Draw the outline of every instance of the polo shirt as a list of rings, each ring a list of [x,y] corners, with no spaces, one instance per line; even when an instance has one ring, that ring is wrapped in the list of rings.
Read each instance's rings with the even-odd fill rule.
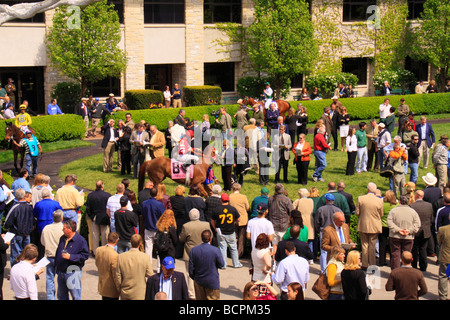
[[[357,139],[357,147],[360,148],[366,147],[367,143],[366,133],[365,130],[360,129],[355,132],[355,135]]]
[[[46,198],[40,201],[35,204],[33,211],[34,216],[37,220],[37,224],[39,233],[42,233],[42,231],[45,226],[53,223],[53,212],[57,210],[62,210],[62,208],[58,202],[54,200]]]

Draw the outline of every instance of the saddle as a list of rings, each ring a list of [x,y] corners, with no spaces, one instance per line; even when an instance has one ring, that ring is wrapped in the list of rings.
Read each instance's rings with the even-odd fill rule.
[[[189,170],[190,174],[188,178],[186,174],[186,169],[183,162],[173,159],[171,159],[171,179],[175,180],[176,179],[183,179],[190,180],[193,178],[194,174],[194,167],[195,166],[191,165]]]

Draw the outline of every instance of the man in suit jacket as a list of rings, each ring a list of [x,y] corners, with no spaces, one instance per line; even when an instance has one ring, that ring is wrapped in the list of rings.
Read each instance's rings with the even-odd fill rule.
[[[195,293],[193,280],[189,276],[189,257],[191,249],[196,246],[202,244],[202,240],[201,235],[204,230],[208,230],[212,232],[210,226],[209,222],[199,220],[200,216],[199,210],[194,208],[190,210],[189,215],[190,221],[184,224],[183,224],[181,232],[179,236],[179,240],[184,243],[184,250],[183,259],[185,263],[189,295],[190,298],[195,298]]]
[[[391,90],[392,90],[390,85],[389,85],[388,81],[384,81],[384,82],[381,89],[381,94],[384,96],[389,95],[391,94]]]
[[[110,119],[102,128],[102,132],[104,132],[104,135],[101,146],[104,150],[103,169],[104,172],[107,173],[112,171],[114,158],[114,153],[116,149],[117,143],[119,136],[117,129],[114,128],[115,123],[114,119]]]
[[[341,212],[336,212],[333,216],[333,223],[329,225],[323,230],[322,234],[321,245],[321,249],[327,252],[327,264],[330,258],[331,249],[335,246],[341,246],[342,243],[352,244],[354,248],[356,246],[353,242],[350,237],[349,225],[345,223],[345,215]]]
[[[337,187],[338,193],[342,194],[346,199],[349,207],[350,213],[351,214],[353,214],[354,213],[356,208],[354,203],[353,196],[353,195],[345,191],[345,187],[346,187],[345,183],[343,181],[339,181],[341,182],[338,182]],[[350,221],[348,219],[347,221],[347,215],[346,217],[346,223],[348,223],[349,225]],[[349,219],[351,217],[349,216],[348,216]]]
[[[150,154],[152,159],[158,157],[164,156],[164,149],[166,142],[164,133],[158,130],[156,126],[151,124],[150,129],[151,136],[150,141]]]
[[[114,280],[117,288],[120,292],[120,298],[123,300],[145,300],[146,284],[146,277],[149,277],[153,275],[153,270],[149,256],[139,250],[143,242],[142,237],[138,234],[134,234],[131,238],[131,249],[128,251],[120,254],[118,258],[116,272]]]
[[[148,132],[144,130],[144,125],[139,122],[137,130],[133,131],[130,138],[130,142],[132,146],[131,151],[133,167],[133,178],[137,180],[140,165],[144,162],[145,158],[145,151],[144,144],[149,142],[150,138]]]
[[[384,215],[383,200],[375,195],[377,188],[376,184],[370,182],[367,187],[368,194],[358,197],[355,213],[359,218],[357,228],[357,230],[360,234],[362,251],[361,255],[362,269],[367,270],[368,265],[376,265],[376,260],[375,252],[376,248],[376,242],[378,238],[378,234],[382,232],[382,224],[381,219]]]
[[[117,266],[118,254],[114,248],[119,240],[119,236],[116,232],[112,232],[108,234],[108,243],[104,246],[98,247],[95,253],[95,263],[98,270],[98,291],[101,296],[103,300],[118,300],[120,293],[115,284],[114,280]]]
[[[274,156],[279,158],[278,165],[278,169],[275,176],[275,184],[280,182],[280,173],[283,168],[283,182],[288,184],[288,168],[290,156],[290,151],[292,148],[292,144],[290,135],[286,133],[286,126],[280,126],[278,130],[279,130],[278,140],[274,139],[278,142],[278,146],[274,144],[274,148],[278,148],[279,152],[274,152]]]
[[[161,272],[155,274],[148,279],[146,289],[145,300],[155,300],[155,295],[159,292],[165,292],[167,296],[167,300],[189,300],[188,291],[185,277],[183,273],[174,270],[175,266],[174,267],[175,262],[172,256],[168,256],[164,258],[161,264]]]
[[[322,119],[324,123],[326,131],[326,142],[328,143],[330,142],[330,138],[332,134],[333,125],[332,120],[330,117],[330,113],[331,111],[329,107],[324,107],[324,112],[321,117],[320,119]]]
[[[333,138],[334,146],[333,145],[333,150],[336,151],[338,150],[338,138],[339,118],[339,114],[337,110],[336,111],[337,105],[332,103],[330,106],[330,117],[332,125],[331,133]]]
[[[423,81],[420,81],[415,87],[415,94],[423,94],[425,90],[424,86],[423,85]]]
[[[306,242],[300,241],[298,238],[300,234],[300,225],[292,225],[289,231],[291,237],[287,240],[283,240],[278,242],[276,250],[274,257],[275,261],[279,262],[284,259],[287,255],[285,251],[287,241],[288,242],[292,242],[296,249],[296,254],[301,257],[309,261],[312,261],[314,257],[311,250]]]
[[[423,156],[423,168],[426,169],[428,168],[429,159],[429,155],[430,149],[434,147],[435,143],[435,134],[431,124],[427,123],[427,119],[425,116],[421,116],[420,123],[416,126],[416,130],[418,134],[419,138],[418,147],[419,145],[419,165]]]
[[[185,128],[186,130],[186,120],[184,119],[185,115],[185,110],[181,108],[177,116],[174,120],[174,124],[177,124]]]
[[[427,252],[428,242],[431,236],[431,226],[433,222],[433,205],[430,203],[423,200],[424,196],[424,192],[421,190],[415,190],[415,202],[409,205],[413,209],[418,213],[421,222],[421,226],[414,238],[414,241],[412,251],[413,258],[412,265],[415,269],[419,265],[421,271],[426,271],[427,267]]]
[[[446,273],[447,268],[450,263],[450,225],[446,225],[439,228],[437,235],[437,241],[439,245],[439,255],[438,259],[439,263],[439,277],[438,284],[439,300],[447,300],[448,292],[448,281]]]
[[[378,122],[374,119],[370,120],[370,124],[366,128],[367,145],[368,155],[367,165],[367,169],[369,172],[372,168],[372,164],[374,163],[373,170],[377,173],[379,166],[376,147],[376,141],[379,131],[377,123]]]

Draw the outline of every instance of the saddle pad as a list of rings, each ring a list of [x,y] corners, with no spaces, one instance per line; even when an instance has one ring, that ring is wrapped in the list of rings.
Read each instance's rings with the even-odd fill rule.
[[[174,159],[171,159],[171,178],[174,179],[186,179],[186,172],[184,168],[183,170],[183,163]],[[191,165],[190,172],[190,179],[192,179],[194,175],[194,167],[195,166]]]

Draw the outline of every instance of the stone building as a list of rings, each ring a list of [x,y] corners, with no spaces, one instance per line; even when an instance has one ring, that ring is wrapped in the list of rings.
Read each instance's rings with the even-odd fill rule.
[[[172,88],[174,83],[178,83],[182,86],[208,84],[221,86],[226,100],[233,102],[237,95],[236,86],[238,79],[247,73],[245,57],[241,57],[239,44],[231,45],[225,50],[217,43],[216,39],[223,39],[227,36],[215,27],[217,23],[232,22],[248,26],[253,22],[254,4],[252,0],[168,0],[163,2],[155,0],[111,0],[107,2],[114,4],[121,22],[122,38],[119,46],[127,52],[129,60],[126,72],[119,79],[109,78],[88,86],[94,96],[105,97],[111,92],[121,98],[126,90],[137,89],[153,89],[162,90],[167,83]],[[44,38],[52,19],[53,11],[47,11],[28,20],[11,21],[0,26],[0,36],[3,44],[0,56],[0,80],[5,85],[8,78],[13,78],[17,87],[16,101],[29,100],[31,108],[40,113],[45,113],[45,107],[50,101],[52,88],[56,83],[69,80],[49,65]],[[335,14],[336,34],[343,34],[352,41],[345,42],[335,53],[335,58],[342,64],[342,71],[356,73],[360,80],[357,88],[358,96],[373,95],[371,80],[374,71],[373,60],[373,40],[362,39],[360,33],[354,33],[353,27],[368,19],[365,10],[369,1],[349,0],[310,0],[313,21],[322,14],[325,6],[331,16]],[[406,66],[416,74],[418,78],[427,81],[433,75],[429,65],[407,59]],[[421,10],[424,0],[397,0],[408,1],[410,8],[410,19],[415,19]],[[292,82],[293,87],[290,98],[298,94],[304,82],[305,75],[298,75]],[[0,3],[10,4],[35,0],[0,0]]]

